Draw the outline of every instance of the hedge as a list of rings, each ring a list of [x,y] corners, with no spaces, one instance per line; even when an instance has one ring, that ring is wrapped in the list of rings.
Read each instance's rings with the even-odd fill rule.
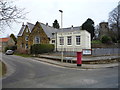
[[[30,50],[31,54],[40,54],[44,53],[53,52],[54,48],[54,45],[52,44],[35,44],[31,46]]]
[[[5,47],[5,52],[8,50],[13,50],[14,52],[17,48],[17,46],[15,45],[13,46],[9,46]]]

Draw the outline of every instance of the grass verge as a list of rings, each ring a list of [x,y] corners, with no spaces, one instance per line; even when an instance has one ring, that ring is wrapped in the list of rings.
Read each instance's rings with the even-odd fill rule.
[[[94,40],[90,43],[95,44],[101,44],[103,43],[99,40]]]
[[[15,53],[14,55],[25,57],[32,57],[32,55],[26,54],[20,54],[16,53],[18,54]]]
[[[5,64],[1,61],[0,62],[0,77],[4,76],[6,73],[7,69]]]

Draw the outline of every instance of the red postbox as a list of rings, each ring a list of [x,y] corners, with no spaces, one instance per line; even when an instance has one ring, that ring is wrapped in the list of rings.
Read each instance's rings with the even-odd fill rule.
[[[81,66],[82,64],[82,52],[77,52],[77,66]]]

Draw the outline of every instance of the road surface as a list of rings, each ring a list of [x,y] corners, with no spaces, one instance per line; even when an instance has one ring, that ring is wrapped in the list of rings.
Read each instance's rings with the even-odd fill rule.
[[[5,88],[118,88],[118,67],[107,68],[95,69],[87,70],[83,70],[64,68],[52,65],[53,64],[49,64],[34,60],[34,58],[26,58],[18,56],[12,55],[2,55],[3,62],[4,61],[5,61],[8,67],[8,72],[6,76],[6,77],[3,78],[2,83],[2,87]]]

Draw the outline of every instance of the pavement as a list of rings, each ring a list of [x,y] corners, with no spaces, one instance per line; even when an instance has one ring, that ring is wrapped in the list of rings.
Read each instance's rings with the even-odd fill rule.
[[[91,69],[106,68],[110,68],[118,66],[118,62],[120,61],[120,56],[101,56],[97,57],[89,56],[83,56],[82,58],[82,62],[81,66],[77,66],[76,62],[77,58],[75,57],[65,57],[63,58],[63,62],[61,62],[61,57],[59,56],[45,55],[39,55],[38,57],[34,57],[34,59],[40,61],[48,63],[59,66],[71,68],[82,69]]]

